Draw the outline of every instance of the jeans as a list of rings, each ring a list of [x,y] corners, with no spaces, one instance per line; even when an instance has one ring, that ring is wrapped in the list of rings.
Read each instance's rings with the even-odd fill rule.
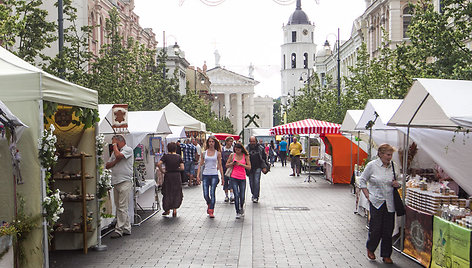
[[[287,164],[286,160],[287,158],[287,152],[285,151],[280,151],[279,155],[281,160],[282,166],[286,166]]]
[[[254,198],[259,198],[260,190],[260,186],[261,170],[263,169],[259,168],[256,168],[254,171],[252,168],[249,174],[249,180],[252,196]]]
[[[203,175],[202,181],[203,183],[203,194],[207,204],[210,205],[208,209],[214,209],[216,201],[215,192],[217,185],[218,185],[219,179],[218,175]]]
[[[370,202],[370,211],[371,217],[369,223],[368,242],[367,240],[366,246],[370,251],[374,252],[381,240],[381,248],[380,253],[381,257],[390,257],[392,253],[392,235],[394,227],[395,216],[395,212],[388,212],[387,207],[385,201],[379,209],[375,208]]]
[[[235,202],[236,213],[240,213],[245,201],[245,200],[246,180],[245,180],[230,178],[230,183],[233,190]]]

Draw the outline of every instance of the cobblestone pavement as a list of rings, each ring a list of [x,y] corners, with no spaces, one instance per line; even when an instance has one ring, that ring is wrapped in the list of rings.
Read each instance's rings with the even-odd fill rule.
[[[217,203],[215,209],[216,219],[208,218],[201,187],[184,187],[184,201],[177,218],[165,218],[158,214],[140,226],[133,227],[132,235],[113,240],[108,237],[103,238],[102,243],[108,246],[108,250],[104,252],[90,251],[86,256],[79,251],[60,251],[52,252],[50,258],[50,267],[284,267],[422,267],[395,251],[392,256],[395,265],[384,265],[378,257],[377,262],[369,262],[365,256],[366,226],[366,218],[353,214],[355,197],[351,194],[349,185],[332,185],[318,175],[312,183],[304,182],[307,176],[289,177],[290,169],[277,164],[268,175],[262,175],[260,203],[251,203],[249,184],[246,193],[246,215],[244,219],[235,219],[235,206],[224,202],[224,192],[219,184],[217,191]]]

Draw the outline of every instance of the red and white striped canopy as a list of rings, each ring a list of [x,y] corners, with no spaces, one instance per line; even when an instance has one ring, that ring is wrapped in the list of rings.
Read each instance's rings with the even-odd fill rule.
[[[340,129],[341,125],[339,124],[322,121],[311,119],[307,119],[299,121],[293,122],[282,125],[276,126],[270,129],[270,135],[282,135],[291,134],[289,135],[298,134],[336,134],[340,133]]]

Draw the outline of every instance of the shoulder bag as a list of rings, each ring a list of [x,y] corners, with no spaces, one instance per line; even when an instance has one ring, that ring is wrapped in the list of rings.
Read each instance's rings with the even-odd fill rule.
[[[227,168],[225,174],[223,174],[227,177],[231,177],[232,172],[233,170],[233,166],[231,166]],[[233,162],[234,160],[234,154],[233,156]],[[225,164],[226,166],[226,163]]]
[[[398,192],[397,188],[393,187],[393,195],[395,210],[397,216],[401,216],[405,215],[405,207],[401,198]],[[393,161],[391,162],[392,166],[392,167],[394,178],[396,181],[396,177],[394,165]]]

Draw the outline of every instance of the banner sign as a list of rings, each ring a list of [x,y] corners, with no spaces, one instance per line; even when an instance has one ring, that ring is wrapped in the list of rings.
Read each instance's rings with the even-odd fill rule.
[[[441,267],[454,268],[470,267],[471,245],[471,230],[458,225],[435,216],[434,218],[433,231],[433,247],[431,268]]]
[[[429,267],[431,260],[432,247],[433,237],[433,215],[425,213],[410,207],[406,205],[406,218],[405,231],[404,248],[403,252],[411,256],[417,260],[425,267]]]

